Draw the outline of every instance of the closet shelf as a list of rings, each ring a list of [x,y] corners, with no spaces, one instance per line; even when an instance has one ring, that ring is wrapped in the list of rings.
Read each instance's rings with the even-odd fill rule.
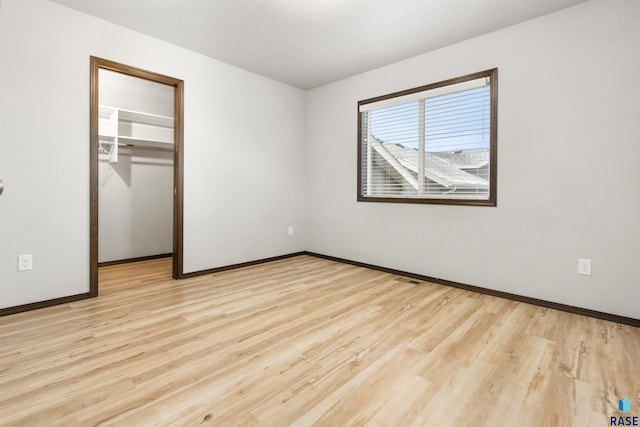
[[[109,155],[109,163],[118,162],[118,147],[138,147],[169,150],[173,150],[173,127],[174,119],[171,117],[113,107],[104,105],[99,105],[99,139],[98,143],[101,151]]]
[[[159,115],[114,107],[103,105],[99,105],[99,115],[105,118],[109,118],[112,113],[117,110],[119,115],[119,120],[135,122],[152,125],[173,128],[174,121],[173,117]]]
[[[119,109],[119,116],[120,120],[135,122],[151,125],[158,126],[166,127],[172,129],[174,121],[172,117],[169,117],[151,114]]]

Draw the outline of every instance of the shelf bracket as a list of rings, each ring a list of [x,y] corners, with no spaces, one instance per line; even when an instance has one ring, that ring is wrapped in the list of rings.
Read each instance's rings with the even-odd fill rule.
[[[118,163],[118,148],[117,137],[115,141],[101,140],[98,141],[98,151],[107,155],[108,155],[108,163]],[[105,149],[105,145],[110,147]]]

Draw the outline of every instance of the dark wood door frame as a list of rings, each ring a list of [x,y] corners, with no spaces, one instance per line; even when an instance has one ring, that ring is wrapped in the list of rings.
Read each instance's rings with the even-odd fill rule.
[[[98,294],[98,126],[99,114],[98,109],[99,77],[99,70],[103,69],[168,85],[174,87],[174,170],[173,225],[173,259],[172,274],[173,278],[178,279],[183,277],[183,194],[184,172],[183,159],[184,84],[183,80],[178,79],[97,57],[91,56],[90,61],[90,296],[95,298]]]

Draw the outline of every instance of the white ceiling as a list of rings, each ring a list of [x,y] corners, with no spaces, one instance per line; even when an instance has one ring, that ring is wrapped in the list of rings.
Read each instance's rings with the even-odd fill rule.
[[[305,89],[312,88],[477,36],[577,4],[587,0],[52,0],[58,3],[203,54],[247,70]]]

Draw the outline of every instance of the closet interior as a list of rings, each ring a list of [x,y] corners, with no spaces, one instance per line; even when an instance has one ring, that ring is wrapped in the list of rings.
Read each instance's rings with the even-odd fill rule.
[[[173,245],[173,178],[174,154],[174,87],[167,85],[107,70],[99,69],[98,114],[98,262],[102,264],[171,254]]]

